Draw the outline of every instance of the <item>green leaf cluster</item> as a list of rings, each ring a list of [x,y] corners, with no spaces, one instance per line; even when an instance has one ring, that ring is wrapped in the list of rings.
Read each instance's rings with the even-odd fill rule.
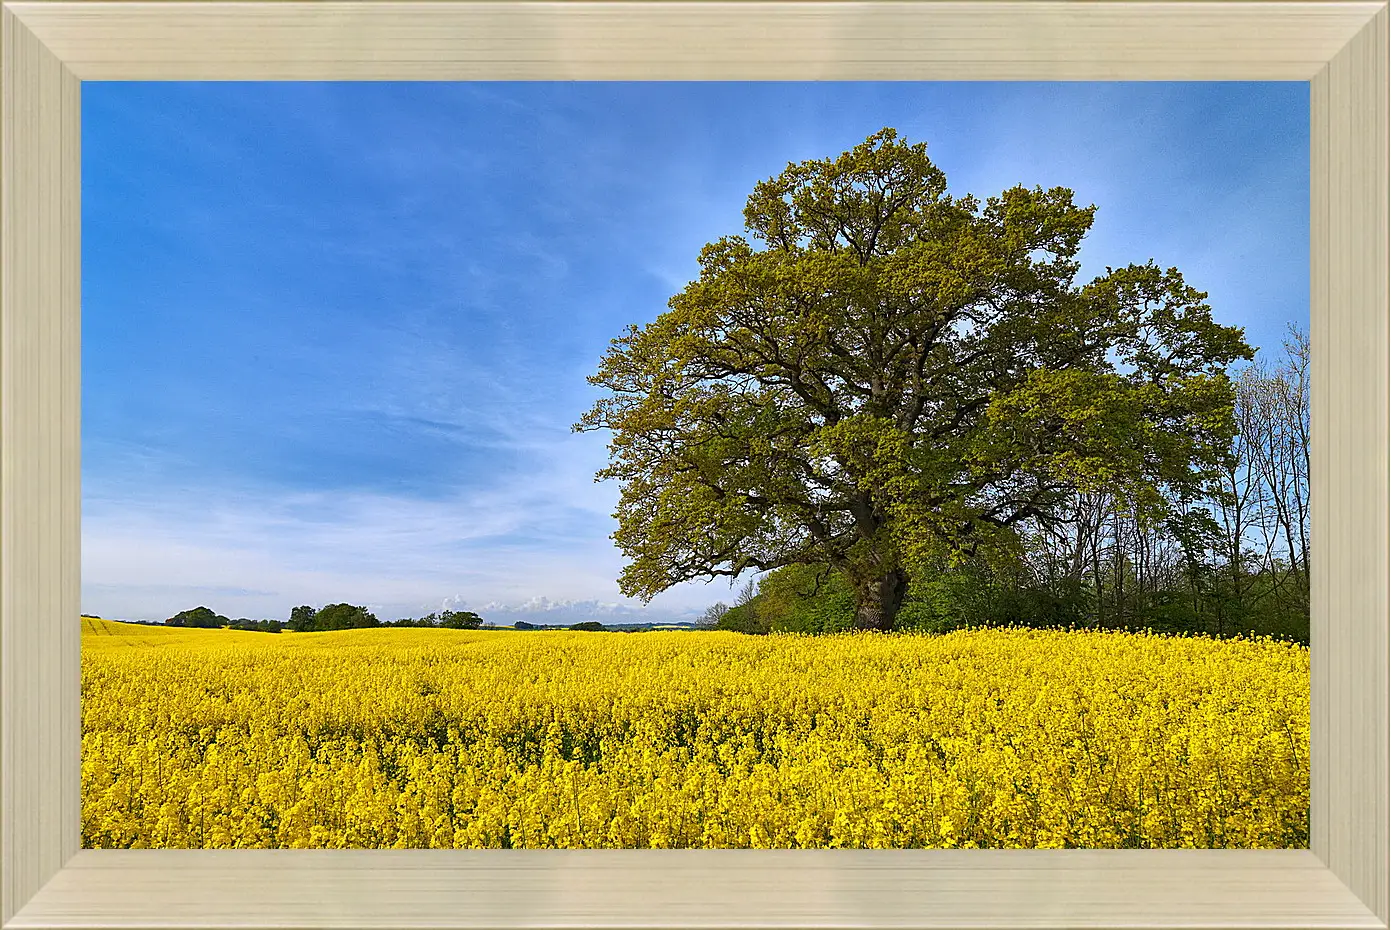
[[[204,606],[194,608],[178,612],[173,616],[165,620],[165,625],[176,627],[206,628],[215,629],[220,628],[233,624],[232,620]]]

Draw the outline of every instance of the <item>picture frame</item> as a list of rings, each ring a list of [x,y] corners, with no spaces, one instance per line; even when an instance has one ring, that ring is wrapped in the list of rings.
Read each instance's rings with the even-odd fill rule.
[[[1391,217],[1388,98],[1388,8],[1385,2],[934,0],[606,0],[127,2],[0,1],[0,684],[0,928],[849,927],[1386,928],[1391,920],[1388,623],[1391,619]],[[80,848],[80,99],[85,80],[1299,80],[1310,84],[1313,567],[1311,571],[1311,829],[1309,850],[84,850]]]

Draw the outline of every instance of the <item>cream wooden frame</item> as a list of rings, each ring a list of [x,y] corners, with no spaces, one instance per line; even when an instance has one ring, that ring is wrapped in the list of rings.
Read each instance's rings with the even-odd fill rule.
[[[1209,927],[1387,927],[1391,831],[1388,772],[1389,423],[1388,418],[1388,9],[1384,2],[698,2],[3,2],[0,139],[0,924],[5,928],[86,927]],[[1314,480],[1312,836],[1308,851],[84,851],[79,849],[79,233],[80,82],[84,80],[295,79],[482,79],[1268,79],[1310,81]]]

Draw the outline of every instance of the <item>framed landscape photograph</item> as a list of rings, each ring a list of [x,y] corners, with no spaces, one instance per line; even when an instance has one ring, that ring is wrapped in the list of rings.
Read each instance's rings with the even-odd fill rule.
[[[1380,4],[68,4],[4,4],[0,529],[3,926],[729,926],[1386,926],[1388,878],[1388,11]]]
[[[1308,848],[1309,586],[1308,98],[1303,83],[740,82],[90,83],[83,96],[83,848]]]

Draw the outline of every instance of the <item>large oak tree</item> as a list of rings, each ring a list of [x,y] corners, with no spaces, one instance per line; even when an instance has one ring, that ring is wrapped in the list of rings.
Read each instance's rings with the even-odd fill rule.
[[[1227,456],[1233,429],[1229,363],[1252,356],[1240,329],[1215,324],[1204,294],[1186,285],[1178,270],[1134,263],[1079,285],[1076,255],[1096,209],[1074,205],[1072,190],[1014,187],[984,201],[947,195],[945,175],[927,157],[925,144],[909,144],[888,127],[837,158],[800,162],[756,186],[743,211],[748,237],[730,235],[702,248],[699,274],[655,321],[613,340],[590,382],[609,390],[574,428],[611,430],[610,463],[596,478],[621,481],[615,540],[630,561],[619,580],[624,594],[648,599],[679,582],[801,564],[833,567],[855,590],[859,628],[891,630],[912,572],[955,560],[1008,552],[1021,524],[1064,521],[1064,506],[1078,490],[1106,489],[1151,518],[1193,491]]]

